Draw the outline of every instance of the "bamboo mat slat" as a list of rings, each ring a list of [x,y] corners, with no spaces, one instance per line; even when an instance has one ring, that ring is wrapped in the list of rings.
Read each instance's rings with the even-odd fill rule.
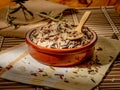
[[[112,38],[120,40],[120,17],[116,12],[114,9],[114,7],[103,7],[99,8],[83,8],[77,11],[80,13],[76,13],[76,11],[74,10],[69,10],[64,12],[65,14],[70,13],[72,13],[72,15],[66,15],[65,18],[70,20],[72,22],[76,22],[76,25],[79,22],[78,19],[80,19],[83,14],[85,10],[91,10],[92,12],[92,14],[88,21],[87,21],[85,25],[89,27],[91,29],[96,31],[96,32],[99,36],[103,36],[108,38]],[[120,53],[110,68],[101,82],[98,86],[93,89],[94,90],[120,90]],[[17,82],[1,79],[0,80],[0,90],[57,90],[52,88],[46,87],[35,86],[23,84]],[[8,38],[0,36],[0,50],[4,50],[5,49],[16,45],[21,43],[25,41],[24,39],[16,38]]]

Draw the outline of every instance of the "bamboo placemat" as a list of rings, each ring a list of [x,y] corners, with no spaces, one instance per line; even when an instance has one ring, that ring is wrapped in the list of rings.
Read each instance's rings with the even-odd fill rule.
[[[85,25],[92,29],[93,31],[94,29],[99,36],[103,36],[108,38],[112,38],[120,40],[120,17],[116,12],[114,9],[114,7],[103,7],[99,8],[99,7],[97,8],[83,8],[79,10],[74,10],[70,9],[65,11],[64,14],[65,18],[68,19],[76,24],[80,21],[77,20],[80,19],[83,14],[85,10],[91,10],[92,12],[92,14],[89,19],[86,23]],[[120,90],[120,54],[119,54],[115,61],[107,73],[102,81],[94,90]],[[32,90],[55,90],[48,87],[44,87],[28,85],[15,82],[2,79],[0,79],[0,90]],[[16,38],[9,38],[0,36],[0,50],[4,50],[5,49],[16,45],[21,43],[25,41],[24,39]]]

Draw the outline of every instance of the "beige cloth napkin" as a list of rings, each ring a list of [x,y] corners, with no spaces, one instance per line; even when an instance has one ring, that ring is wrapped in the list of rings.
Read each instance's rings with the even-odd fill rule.
[[[42,64],[38,62],[30,56],[28,52],[27,51],[27,46],[24,44],[13,47],[4,51],[0,52],[0,64],[1,68],[0,73],[0,77],[6,79],[24,83],[29,84],[37,85],[42,86],[47,86],[56,88],[64,90],[91,90],[101,82],[107,71],[117,56],[120,51],[120,43],[118,40],[114,40],[101,37],[99,37],[95,47],[95,52],[93,57],[92,60],[97,61],[95,60],[100,61],[98,62],[102,64],[96,64],[95,62],[90,65],[92,66],[88,68],[88,64],[89,65],[91,64],[86,62],[84,63],[79,65],[79,66],[63,68],[59,67],[53,67]],[[97,54],[97,58],[96,60],[96,56]]]
[[[15,23],[16,22],[24,24],[28,24],[29,25],[21,26],[19,27],[21,28],[15,29],[15,28],[11,26],[7,28],[4,28],[8,26],[7,22],[6,21],[6,16],[8,8],[8,7],[0,9],[0,35],[7,37],[16,37],[25,38],[26,33],[33,28],[44,24],[48,22],[46,21],[40,21],[44,19],[40,17],[37,14],[40,12],[50,12],[52,11],[51,15],[54,16],[55,16],[67,8],[69,7],[65,6],[59,4],[53,3],[43,0],[30,0],[26,2],[25,5],[26,6],[28,10],[32,11],[34,14],[34,19],[27,21],[25,21],[23,14],[23,13],[24,12],[20,11],[13,15],[18,18],[16,19]],[[2,29],[3,28],[5,29]]]

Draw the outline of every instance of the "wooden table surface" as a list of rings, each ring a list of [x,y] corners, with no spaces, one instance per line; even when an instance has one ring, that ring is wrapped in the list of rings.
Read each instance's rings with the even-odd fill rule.
[[[92,0],[92,2],[89,7],[107,6],[108,5],[108,6],[115,6],[116,7],[116,10],[120,14],[120,0]],[[0,1],[0,8],[2,8],[5,7],[6,5],[14,5],[13,3],[11,3],[12,0],[5,0],[4,1],[2,0]],[[54,2],[61,2],[61,0],[49,0],[49,1],[54,1]],[[77,6],[75,4],[77,4],[77,3],[74,3],[74,4],[72,3],[71,4],[73,4],[72,6],[75,7]],[[63,0],[65,2],[65,0]],[[68,2],[67,0],[66,2]],[[35,1],[35,0],[32,0]],[[70,4],[70,3],[69,3]]]

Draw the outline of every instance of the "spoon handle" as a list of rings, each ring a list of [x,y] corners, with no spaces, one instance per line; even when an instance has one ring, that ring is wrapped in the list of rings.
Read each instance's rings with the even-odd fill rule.
[[[79,32],[81,32],[82,27],[88,18],[91,12],[92,11],[86,11],[80,20],[80,21],[76,29],[75,30]]]

